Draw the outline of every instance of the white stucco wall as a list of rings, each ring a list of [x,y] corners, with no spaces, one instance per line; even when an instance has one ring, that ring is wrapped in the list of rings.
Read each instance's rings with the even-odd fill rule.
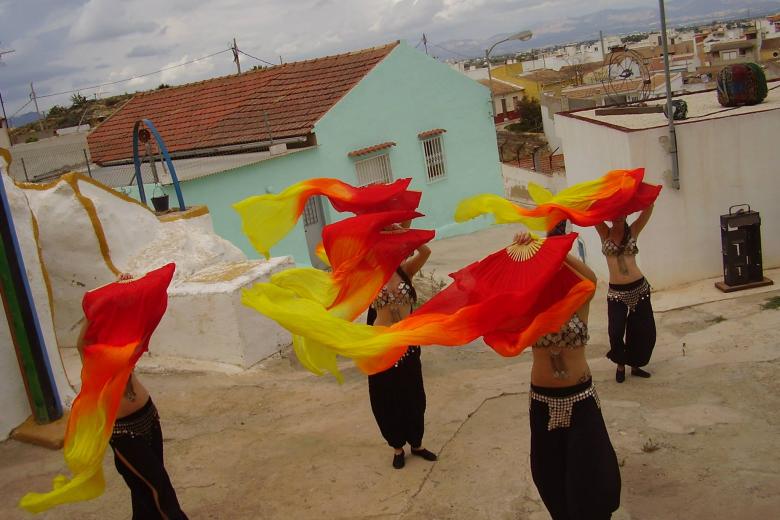
[[[1,174],[14,221],[14,225],[25,265],[26,273],[36,311],[41,332],[48,356],[49,363],[54,381],[60,400],[65,408],[69,407],[75,396],[75,392],[66,374],[58,348],[52,312],[33,228],[33,215],[23,190],[17,188],[7,175]],[[0,439],[4,439],[12,429],[24,421],[30,413],[29,405],[14,347],[11,341],[8,325],[3,314],[0,320],[0,407]]]
[[[746,203],[761,213],[763,262],[764,269],[780,266],[780,242],[777,238],[780,221],[780,206],[777,202],[780,186],[777,170],[777,137],[780,133],[780,111],[774,110],[681,124],[677,126],[681,188],[678,192],[666,184],[671,166],[669,156],[659,140],[668,134],[666,127],[627,132],[563,116],[556,117],[556,123],[566,149],[567,176],[570,184],[594,178],[611,169],[645,167],[647,182],[664,185],[652,218],[639,241],[641,267],[656,289],[722,275],[722,267],[719,216],[726,213],[731,205]],[[600,245],[595,230],[583,230],[583,234],[589,258],[597,258]],[[592,265],[600,277],[606,276],[606,264],[602,261]]]
[[[526,191],[530,181],[544,187],[554,193],[556,193],[566,186],[566,176],[565,172],[559,172],[549,175],[517,167],[506,163],[502,163],[502,175],[504,183],[505,195],[508,198],[516,202],[532,204],[532,200]]]
[[[212,266],[182,280],[169,290],[168,309],[150,343],[149,354],[152,358],[156,356],[169,356],[231,364],[247,368],[292,343],[290,334],[276,323],[241,303],[241,290],[259,282],[267,282],[272,274],[295,266],[291,257],[275,257],[268,260],[253,260]]]
[[[13,429],[23,422],[31,413],[23,381],[21,377],[18,363],[8,324],[3,313],[0,319],[0,441],[5,440]]]

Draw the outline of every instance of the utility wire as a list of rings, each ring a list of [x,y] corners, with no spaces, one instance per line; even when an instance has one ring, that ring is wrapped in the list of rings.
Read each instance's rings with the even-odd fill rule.
[[[479,59],[472,56],[468,56],[458,52],[447,49],[439,45],[430,42],[430,39],[428,42],[429,46],[430,45],[455,55],[468,59]]]
[[[31,103],[32,103],[32,99],[30,99],[30,100],[18,109],[8,118],[9,120],[17,115],[17,114]]]
[[[206,59],[210,58],[223,53],[231,51],[231,49],[225,49],[220,51],[179,64],[163,68],[155,71],[142,74],[123,79],[91,86],[74,89],[71,90],[36,96],[39,99],[75,93],[83,91],[96,89],[129,81],[153,75],[162,72],[184,66]]]
[[[238,52],[249,57],[258,61],[266,64],[270,66],[276,66],[279,64],[272,63],[263,59],[259,58],[256,57],[240,49],[237,49]]]

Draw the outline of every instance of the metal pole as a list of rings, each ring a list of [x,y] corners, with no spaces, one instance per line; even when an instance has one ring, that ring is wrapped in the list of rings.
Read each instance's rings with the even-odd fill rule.
[[[86,166],[88,171],[88,174],[90,178],[93,178],[91,172],[90,162],[88,157],[86,149],[82,149],[84,157],[85,157]]]
[[[40,113],[39,107],[38,106],[36,94],[34,90],[33,83],[34,82],[30,82],[31,93],[30,95],[32,100],[33,100],[36,111],[36,113],[41,119],[39,119],[39,125],[42,132],[44,129],[42,119],[43,119]]]
[[[239,52],[237,46],[236,40],[237,39],[233,38],[233,47],[232,45],[231,49],[233,52],[234,57],[234,61],[236,65],[238,74],[241,74],[241,70],[239,56]]]
[[[495,114],[496,112],[494,104],[493,85],[492,73],[491,71],[489,54],[492,47],[490,49],[486,49],[485,54],[487,65],[489,78],[490,100],[490,106],[491,116],[493,119],[495,125]]]
[[[1,92],[0,93],[0,106],[2,107],[3,119],[7,121],[7,124],[10,129],[10,122],[7,117]]]
[[[22,165],[25,178],[28,183],[30,179],[29,179],[26,167],[25,161],[23,157],[20,158]]]
[[[665,8],[664,0],[659,0],[660,16],[664,57],[664,64],[667,104],[667,116],[669,128],[669,151],[672,163],[672,188],[679,190],[680,186],[678,155],[676,134],[673,114],[672,95],[669,60],[668,44],[667,39]]]

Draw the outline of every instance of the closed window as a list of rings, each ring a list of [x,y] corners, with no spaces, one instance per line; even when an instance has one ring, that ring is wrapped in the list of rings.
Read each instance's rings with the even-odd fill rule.
[[[443,142],[442,135],[438,135],[421,140],[424,153],[428,181],[435,181],[446,177],[446,167]]]
[[[355,162],[355,168],[359,186],[364,186],[379,183],[391,183],[393,180],[389,154],[383,153],[367,159],[359,160]]]
[[[737,59],[738,55],[738,51],[736,50],[732,50],[734,51],[721,51],[721,59],[725,61]]]

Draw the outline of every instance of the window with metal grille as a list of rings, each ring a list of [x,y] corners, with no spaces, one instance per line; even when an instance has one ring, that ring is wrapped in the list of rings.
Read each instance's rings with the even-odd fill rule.
[[[441,134],[421,140],[423,148],[425,161],[427,172],[428,181],[435,181],[446,177],[446,168],[443,142]]]
[[[316,224],[320,222],[320,213],[318,205],[318,197],[311,197],[306,203],[304,207],[304,226],[310,226]]]
[[[393,178],[390,161],[389,154],[385,153],[369,158],[360,160],[355,162],[355,167],[359,186],[365,186],[370,184],[383,183],[391,183]]]

